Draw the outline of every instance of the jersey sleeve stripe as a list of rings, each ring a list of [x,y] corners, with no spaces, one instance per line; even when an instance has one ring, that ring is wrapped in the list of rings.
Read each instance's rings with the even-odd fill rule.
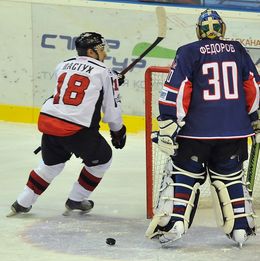
[[[182,120],[186,115],[188,111],[191,99],[192,87],[192,83],[186,78],[181,84],[178,95],[177,96],[176,104],[177,110],[177,118],[180,120]]]
[[[159,104],[162,105],[170,106],[175,107],[176,107],[176,103],[171,101],[163,101],[159,100]]]
[[[254,75],[253,73],[250,73],[249,79],[243,82],[243,85],[246,97],[247,110],[249,114],[250,114],[255,111],[259,108],[259,87],[255,80]]]
[[[178,93],[179,89],[168,84],[164,84],[164,88],[173,92]]]

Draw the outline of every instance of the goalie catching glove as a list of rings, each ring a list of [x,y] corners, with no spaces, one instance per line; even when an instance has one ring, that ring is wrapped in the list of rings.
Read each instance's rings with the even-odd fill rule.
[[[175,139],[180,129],[184,126],[185,122],[180,122],[178,123],[170,119],[171,120],[160,120],[158,119],[159,128],[158,137],[158,145],[160,150],[168,155],[173,155],[175,150],[178,148],[178,144],[176,143]]]
[[[111,141],[113,145],[116,149],[121,149],[125,146],[126,140],[126,128],[124,124],[121,129],[118,131],[111,131],[110,129]]]

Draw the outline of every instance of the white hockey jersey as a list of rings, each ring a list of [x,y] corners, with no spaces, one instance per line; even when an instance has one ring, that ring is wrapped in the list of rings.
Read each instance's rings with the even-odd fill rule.
[[[101,119],[101,111],[104,113],[102,121],[109,124],[111,131],[117,131],[122,127],[121,104],[119,96],[118,81],[116,74],[111,71],[104,63],[89,57],[79,56],[68,60],[59,64],[56,69],[56,87],[53,96],[45,102],[41,109],[38,123],[38,127],[40,131],[46,134],[57,136],[68,136],[73,134],[85,127],[94,128],[99,128],[99,123]]]

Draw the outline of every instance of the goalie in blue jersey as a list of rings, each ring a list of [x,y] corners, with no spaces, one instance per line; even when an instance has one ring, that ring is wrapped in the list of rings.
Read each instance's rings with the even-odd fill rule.
[[[208,9],[199,15],[196,31],[199,40],[183,46],[178,49],[170,71],[160,94],[159,103],[160,114],[158,118],[159,127],[158,138],[158,145],[161,150],[171,156],[165,170],[157,205],[154,211],[154,216],[146,233],[148,237],[153,238],[156,234],[163,245],[167,245],[183,236],[191,225],[198,205],[199,197],[199,188],[205,181],[208,173],[210,179],[213,202],[215,207],[218,224],[227,236],[235,241],[241,247],[248,237],[255,234],[255,217],[251,199],[244,180],[243,163],[248,157],[247,138],[255,135],[257,143],[259,140],[259,120],[257,112],[259,108],[259,86],[260,78],[253,62],[243,46],[238,41],[227,41],[223,40],[226,28],[225,24],[216,11]]]

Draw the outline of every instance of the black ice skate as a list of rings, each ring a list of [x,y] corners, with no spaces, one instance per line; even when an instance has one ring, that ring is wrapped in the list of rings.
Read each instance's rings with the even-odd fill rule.
[[[71,211],[76,210],[80,210],[82,214],[88,213],[94,206],[94,202],[91,200],[85,200],[78,202],[80,201],[74,201],[70,199],[68,199],[65,204],[66,210],[63,214],[65,216],[66,216],[70,215]]]
[[[31,210],[32,206],[31,206],[27,208],[22,206],[16,201],[12,204],[11,208],[11,212],[6,216],[9,217],[10,217],[20,213],[27,213]]]

